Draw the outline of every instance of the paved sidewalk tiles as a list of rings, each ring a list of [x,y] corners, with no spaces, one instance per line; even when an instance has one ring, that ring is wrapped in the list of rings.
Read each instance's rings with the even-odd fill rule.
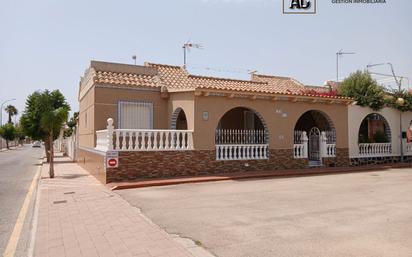
[[[34,253],[34,257],[133,257],[169,257],[212,256],[211,254],[191,241],[177,236],[168,234],[145,217],[139,210],[132,206],[118,195],[107,188],[75,163],[67,163],[68,159],[62,158],[56,158],[55,179],[48,179],[48,164],[44,165],[42,171],[42,178],[39,185],[39,208]],[[65,163],[57,163],[61,160]]]

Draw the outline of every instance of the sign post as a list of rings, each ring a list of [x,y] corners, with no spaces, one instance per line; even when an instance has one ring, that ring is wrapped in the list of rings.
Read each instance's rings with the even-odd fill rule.
[[[119,166],[119,162],[118,153],[117,151],[107,151],[106,154],[106,168],[117,168]]]

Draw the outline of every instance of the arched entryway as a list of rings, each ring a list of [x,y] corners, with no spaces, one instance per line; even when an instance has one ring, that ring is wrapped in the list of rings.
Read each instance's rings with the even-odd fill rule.
[[[391,132],[389,124],[385,118],[381,115],[377,113],[373,113],[366,116],[362,121],[359,129],[358,138],[358,143],[389,143],[391,139]]]
[[[187,130],[188,128],[186,115],[183,109],[179,107],[173,112],[171,122],[171,128],[177,130]]]
[[[366,116],[362,121],[359,130],[358,134],[358,138],[359,156],[377,157],[392,155],[391,131],[389,124],[385,118],[381,115],[377,113],[371,113]]]
[[[316,110],[311,110],[304,113],[297,121],[294,130],[294,152],[295,158],[309,158],[309,165],[316,166],[322,164],[322,157],[334,157],[336,154],[336,131],[332,120],[323,112]],[[296,154],[296,149],[303,149]]]
[[[257,112],[249,108],[241,107],[237,107],[228,111],[222,116],[217,125],[215,133],[216,157],[219,160],[257,159],[266,159],[268,156],[267,152],[268,148],[268,131],[266,123],[261,115]]]

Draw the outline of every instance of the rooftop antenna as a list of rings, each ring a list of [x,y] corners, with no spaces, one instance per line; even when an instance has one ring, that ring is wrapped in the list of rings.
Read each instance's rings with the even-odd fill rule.
[[[186,51],[190,52],[190,48],[203,49],[203,46],[200,44],[190,43],[190,41],[188,41],[183,45],[182,49],[183,47],[184,59],[184,67],[186,70],[187,60],[187,53]]]
[[[134,61],[134,65],[136,65],[137,56],[135,55],[133,55],[132,58]]]
[[[353,52],[344,52],[343,48],[342,50],[341,48],[336,54],[336,82],[339,83],[339,57],[341,56],[348,55],[352,55],[357,53]]]

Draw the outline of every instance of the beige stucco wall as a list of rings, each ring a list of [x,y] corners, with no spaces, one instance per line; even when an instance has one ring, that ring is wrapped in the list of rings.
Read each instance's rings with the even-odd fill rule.
[[[162,98],[160,92],[157,90],[147,90],[143,91],[131,89],[109,88],[96,87],[95,90],[95,126],[96,130],[105,129],[107,125],[107,118],[113,118],[115,128],[117,128],[118,122],[117,115],[118,109],[118,101],[145,101],[153,103],[153,129],[164,129],[168,128],[168,108],[167,110],[168,103],[167,99]]]
[[[113,118],[115,129],[117,126],[117,106],[119,101],[145,101],[153,103],[153,123],[154,129],[165,129],[169,128],[168,99],[162,98],[159,90],[155,89],[143,90],[139,90],[115,88],[99,87],[94,86],[80,99],[79,108],[79,145],[85,147],[95,148],[95,131],[98,130],[106,129],[108,118]],[[86,122],[86,113],[87,115],[87,125]]]
[[[310,110],[317,110],[326,114],[332,121],[337,133],[337,148],[348,148],[348,120],[341,117],[348,117],[348,110],[346,105],[342,104],[313,103],[307,102],[273,101],[266,99],[232,98],[217,96],[195,96],[193,92],[178,92],[170,93],[168,98],[162,98],[160,92],[156,89],[142,91],[138,90],[101,87],[94,87],[80,100],[80,115],[79,132],[80,146],[89,147],[95,147],[95,130],[105,129],[107,118],[113,118],[115,127],[117,127],[117,105],[119,101],[148,101],[153,103],[154,109],[154,129],[170,129],[173,112],[178,108],[182,108],[186,115],[189,130],[194,130],[194,148],[201,150],[210,150],[215,148],[215,130],[221,117],[228,111],[236,107],[245,107],[256,111],[262,116],[269,130],[269,144],[271,149],[291,149],[293,145],[293,134],[296,123],[303,114]],[[203,112],[208,112],[208,121],[203,120]],[[87,127],[84,122],[86,112],[88,120]]]
[[[196,149],[215,149],[215,130],[221,117],[229,110],[236,107],[245,107],[257,111],[264,119],[267,125],[269,132],[269,145],[271,149],[291,149],[293,146],[293,134],[295,125],[301,115],[310,110],[318,110],[328,115],[334,124],[337,135],[337,148],[348,148],[348,130],[347,119],[341,117],[347,117],[347,106],[339,104],[329,104],[301,102],[279,101],[275,101],[259,99],[254,100],[246,98],[233,98],[214,96],[196,96],[195,101],[195,106],[194,143]],[[202,117],[206,110],[209,114],[209,119],[205,122]]]
[[[400,155],[399,140],[400,131],[399,130],[399,113],[396,109],[388,108],[384,108],[379,111],[374,111],[368,107],[363,107],[356,105],[352,105],[348,108],[349,140],[349,157],[356,157],[359,155],[358,140],[358,136],[359,130],[361,123],[366,116],[373,113],[377,113],[383,116],[387,121],[390,127],[391,134],[392,152],[393,155]],[[407,128],[406,121],[409,125],[410,120],[412,119],[412,115],[410,113],[402,115],[405,116],[403,124],[403,128]],[[406,116],[410,117],[409,122]]]
[[[168,108],[168,120],[167,120],[169,128],[171,123],[173,113],[179,108],[183,109],[185,113],[187,121],[188,130],[194,130],[194,113],[195,109],[194,98],[194,92],[174,92],[176,93],[171,93],[170,96]]]
[[[84,96],[79,103],[79,124],[78,128],[79,132],[79,146],[88,147],[94,147],[94,140],[95,136],[94,129],[94,103],[95,99],[94,95],[95,91],[92,87]],[[87,123],[86,121],[87,118]]]

